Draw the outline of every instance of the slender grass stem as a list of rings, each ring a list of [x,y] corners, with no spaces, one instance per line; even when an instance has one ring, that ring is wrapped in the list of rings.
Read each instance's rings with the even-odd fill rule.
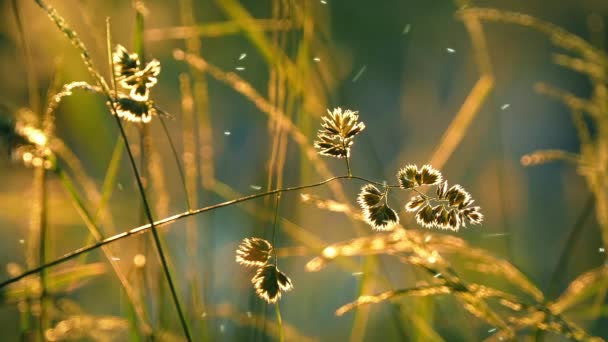
[[[244,196],[231,200],[173,215],[129,230],[115,235],[93,244],[79,248],[63,256],[45,264],[31,269],[18,276],[11,278],[0,283],[0,289],[18,281],[30,275],[38,273],[42,269],[58,265],[81,255],[132,236],[141,234],[151,229],[152,225],[155,228],[167,225],[182,219],[220,208],[229,206],[259,198],[280,193],[295,191],[312,188],[319,187],[334,181],[342,179],[357,180],[374,184],[381,185],[382,183],[370,180],[362,177],[352,176],[336,176],[316,183],[271,190],[271,191]]]
[[[128,303],[138,319],[144,333],[149,334],[152,330],[148,324],[143,306],[137,297],[126,276],[122,272],[118,264],[112,257],[112,253],[106,245],[102,250],[107,259],[114,271],[127,296]],[[68,193],[73,204],[89,230],[92,237],[97,241],[103,240],[103,236],[92,215],[85,207],[70,178],[61,168],[57,168],[55,171],[64,188]]]
[[[26,75],[27,83],[29,106],[34,113],[40,113],[41,106],[38,91],[39,83],[35,71],[30,45],[25,36],[25,32],[22,19],[21,12],[19,8],[20,2],[16,0],[12,0],[12,7],[19,38],[21,44],[26,65],[25,71]]]
[[[279,340],[280,342],[284,342],[284,334],[282,326],[282,319],[279,302],[278,299],[275,303],[276,315],[279,333]]]
[[[274,250],[275,265],[279,266],[278,265],[278,260],[276,252],[277,247],[276,246],[276,235],[277,220],[278,216],[280,199],[281,193],[277,193],[275,203],[275,209],[273,223],[272,238],[273,252]]]
[[[160,114],[158,117],[166,137],[168,141],[173,154],[183,188],[184,193],[185,197],[186,206],[188,211],[192,210],[192,208],[189,197],[189,193],[186,180],[184,169],[181,163],[174,143],[171,137],[167,126],[164,120]]]
[[[47,172],[43,167],[36,169],[36,176],[39,189],[38,190],[38,197],[39,201],[38,206],[39,210],[38,214],[39,234],[39,265],[43,265],[46,263],[47,231]],[[45,331],[48,320],[48,314],[46,304],[47,288],[46,269],[40,269],[40,283],[41,289],[40,302],[39,329],[39,336],[41,341],[45,341]]]
[[[351,168],[350,163],[350,154],[347,148],[346,144],[344,140],[342,140],[342,145],[344,150],[347,151],[346,154],[345,159],[347,168],[347,172],[348,176],[352,176]]]
[[[146,219],[148,220],[153,237],[154,243],[160,258],[162,269],[170,290],[173,303],[178,314],[183,331],[188,341],[192,341],[192,338],[186,317],[178,296],[176,287],[171,274],[168,261],[163,246],[160,235],[154,225],[154,221],[150,205],[149,205],[145,189],[140,172],[137,167],[136,161],[129,144],[127,135],[121,120],[118,115],[114,115],[115,120],[125,144],[129,161],[131,165],[136,181]],[[135,48],[143,62],[144,55],[143,36],[143,26],[144,24],[143,15],[138,9],[136,12],[136,23],[134,44]],[[145,125],[140,136],[142,140],[141,148],[142,154],[142,173],[145,169],[144,148],[144,137],[148,134]],[[114,113],[117,114],[115,104],[111,103]],[[107,36],[108,42],[110,42],[110,36]]]
[[[120,118],[116,114],[114,117],[116,121],[127,151],[128,158],[134,174],[146,216],[149,222],[149,227],[152,233],[156,249],[160,258],[162,268],[166,278],[176,310],[177,310],[181,325],[188,341],[192,341],[192,339],[184,313],[178,297],[176,288],[173,281],[169,268],[167,258],[164,251],[159,234],[154,223],[154,222],[141,177],[137,168],[136,162],[130,147],[127,136]]]
[[[277,234],[276,233],[277,223],[281,193],[280,192],[276,194],[275,209],[273,222],[272,241],[273,250],[275,262],[275,265],[278,269],[278,263],[276,239]],[[281,315],[279,302],[278,299],[275,303],[276,314],[279,334],[279,338],[280,342],[284,342],[283,328]]]

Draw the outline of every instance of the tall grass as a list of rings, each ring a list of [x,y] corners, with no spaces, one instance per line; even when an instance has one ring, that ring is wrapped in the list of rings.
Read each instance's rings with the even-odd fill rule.
[[[215,330],[211,322],[229,320],[281,341],[327,339],[324,335],[307,337],[298,321],[289,317],[297,310],[290,298],[326,290],[334,285],[320,283],[315,290],[297,284],[301,280],[332,266],[360,277],[355,299],[333,310],[337,318],[355,312],[347,334],[351,341],[366,341],[373,318],[371,304],[391,306],[390,321],[399,339],[445,340],[434,320],[441,312],[443,297],[483,323],[487,340],[518,339],[531,334],[539,341],[548,333],[579,341],[603,341],[586,327],[604,315],[608,281],[605,265],[580,273],[560,295],[556,287],[546,291],[512,263],[445,231],[460,232],[466,224],[480,224],[484,217],[462,186],[446,183],[440,171],[452,157],[497,87],[484,24],[489,21],[520,25],[546,34],[552,43],[576,55],[555,54],[553,62],[587,76],[593,85],[592,97],[585,99],[545,83],[538,83],[536,92],[557,99],[570,109],[581,145],[579,153],[556,150],[538,150],[521,158],[525,166],[559,160],[574,164],[593,195],[573,232],[557,266],[562,268],[581,232],[582,223],[594,205],[604,249],[608,248],[608,180],[605,167],[608,156],[606,73],[608,62],[606,54],[585,40],[551,24],[524,14],[462,5],[456,13],[470,36],[478,78],[443,134],[424,168],[405,164],[393,182],[361,175],[354,161],[366,160],[359,139],[378,123],[368,115],[341,109],[327,110],[329,91],[338,81],[333,69],[314,68],[316,56],[330,57],[327,23],[316,17],[325,5],[293,1],[271,1],[269,19],[257,19],[238,1],[217,0],[213,6],[227,18],[223,23],[204,23],[195,17],[197,3],[187,0],[178,1],[180,27],[145,29],[148,8],[142,1],[133,2],[133,46],[143,70],[150,60],[148,43],[182,39],[185,49],[174,48],[171,63],[179,63],[188,71],[175,76],[179,86],[179,113],[167,114],[156,101],[140,101],[152,115],[152,120],[124,120],[124,79],[117,79],[112,53],[116,39],[107,20],[105,48],[110,76],[100,69],[82,39],[58,11],[43,0],[34,1],[75,48],[92,81],[69,81],[43,105],[37,95],[39,85],[31,61],[30,45],[17,1],[12,3],[27,68],[29,109],[2,112],[0,128],[17,161],[33,169],[33,195],[25,268],[12,264],[9,278],[0,283],[6,303],[19,305],[20,336],[40,340],[82,339],[107,340],[218,340],[225,329],[223,323]],[[216,168],[223,149],[215,140],[217,130],[209,88],[211,82],[222,83],[268,119],[268,160],[259,185],[250,185],[248,195],[228,185]],[[54,117],[63,101],[77,91],[102,98],[119,134],[116,141],[99,142],[114,147],[100,187],[71,146],[57,136]],[[213,244],[224,238],[221,224],[208,214],[239,205],[268,229],[253,229],[258,237],[245,239],[237,250],[237,262],[257,268],[250,285],[243,283],[255,305],[245,311],[237,302],[218,306],[215,296],[217,266],[229,263]],[[269,67],[265,88],[213,63],[200,37],[219,37],[242,34]],[[102,265],[88,261],[98,249],[103,253],[126,298],[126,312],[100,315],[60,298],[106,272]],[[57,180],[88,232],[87,240],[78,248],[57,257],[51,238],[56,233],[49,217],[50,182]],[[111,207],[119,182],[124,150],[141,210],[130,210],[142,218],[136,228],[118,224]],[[331,242],[289,218],[289,212],[306,213],[311,209],[329,217],[343,216],[348,226],[343,241]],[[414,197],[404,204],[408,217],[429,230],[421,230],[402,222],[394,204],[403,192]],[[169,226],[185,230],[184,253],[174,253],[174,235],[163,235]],[[288,163],[299,165],[300,185],[287,186]],[[313,257],[303,266],[308,273],[298,273],[287,257]],[[403,288],[393,275],[393,271],[415,275],[415,281]],[[130,246],[128,267],[116,257],[123,246]],[[590,312],[585,319],[573,318],[573,311],[582,307]],[[477,339],[481,334],[456,331],[454,335]],[[149,236],[158,264],[154,264],[145,237]],[[295,204],[284,199],[293,192],[301,195]],[[243,280],[244,273],[230,276],[231,282]],[[274,303],[274,313],[267,315],[266,304]],[[353,193],[361,185],[357,208]],[[343,159],[337,168],[328,157]],[[170,169],[176,170],[177,178],[169,178]],[[176,215],[169,212],[173,207],[181,208]],[[127,243],[140,235],[138,243]],[[296,150],[299,158],[289,158]],[[551,278],[559,279],[558,269]]]

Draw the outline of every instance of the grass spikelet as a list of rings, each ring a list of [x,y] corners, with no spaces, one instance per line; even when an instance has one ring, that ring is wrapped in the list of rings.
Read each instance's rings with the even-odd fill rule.
[[[105,94],[109,97],[109,88],[105,80],[94,66],[93,62],[86,47],[75,31],[71,29],[63,17],[51,6],[40,0],[35,0],[38,5],[43,9],[59,29],[80,52],[82,60],[90,74],[101,87]]]
[[[550,149],[551,150],[538,150],[528,154],[522,156],[520,161],[523,166],[537,166],[556,161],[563,161],[576,164],[580,163],[581,157],[578,155],[567,151]]]
[[[267,265],[258,269],[251,281],[259,297],[263,299],[268,303],[275,303],[281,298],[281,291],[290,291],[293,287],[291,280],[273,264],[270,265]]]
[[[405,207],[406,211],[411,212],[416,212],[426,203],[426,199],[419,195],[416,195],[411,198],[409,202],[406,203]]]
[[[447,294],[452,292],[449,287],[442,285],[429,285],[425,286],[421,286],[412,288],[395,290],[388,291],[374,295],[369,295],[361,296],[355,301],[344,305],[337,309],[335,313],[337,316],[341,316],[350,311],[360,306],[379,303],[404,296],[421,297],[433,296]]]
[[[244,239],[238,247],[236,253],[236,262],[245,266],[252,266],[259,267],[263,266],[267,263],[271,256],[273,249],[272,245],[267,241],[263,239],[254,237]]]
[[[429,165],[425,165],[418,169],[416,165],[410,164],[403,168],[397,173],[397,177],[401,188],[406,189],[410,189],[418,186],[427,185],[434,185],[440,183],[442,180],[442,176],[440,172]]]
[[[367,223],[371,225],[374,230],[382,231],[391,230],[398,224],[399,218],[396,212],[388,206],[386,199],[386,192],[382,192],[377,188],[371,184],[366,184],[361,190],[357,200],[362,209],[364,218]]]
[[[608,266],[604,265],[580,275],[570,283],[568,287],[554,302],[549,305],[552,311],[558,314],[574,306],[599,291],[605,286],[608,275]]]
[[[535,84],[534,90],[540,94],[545,95],[558,100],[573,110],[579,110],[587,113],[597,118],[602,116],[602,110],[595,103],[582,98],[578,97],[573,94],[545,83],[540,82]]]
[[[520,25],[534,29],[545,34],[551,39],[552,43],[562,48],[580,53],[588,59],[596,61],[606,61],[606,55],[602,52],[580,37],[569,32],[556,25],[546,22],[529,15],[520,13],[488,8],[479,8],[471,7],[459,11],[457,15],[465,17],[469,16],[488,21],[508,23]]]

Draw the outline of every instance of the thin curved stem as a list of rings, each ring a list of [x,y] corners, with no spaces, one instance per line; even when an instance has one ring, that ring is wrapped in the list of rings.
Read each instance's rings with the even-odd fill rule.
[[[280,342],[284,342],[284,335],[282,327],[282,320],[279,302],[278,299],[275,303],[276,314],[277,322],[279,329],[279,340]]]
[[[273,222],[272,241],[275,263],[275,267],[279,268],[278,267],[278,262],[276,240],[276,233],[277,223],[281,193],[280,192],[276,194],[275,209]],[[278,299],[275,303],[277,322],[279,334],[279,341],[282,342],[284,341],[283,328],[281,315],[279,302]]]
[[[170,135],[166,124],[162,116],[163,115],[158,115],[159,120],[166,136],[173,154],[178,171],[182,184],[185,197],[185,200],[188,211],[192,209],[191,203],[190,202],[186,179],[183,167],[181,163],[173,140]]]
[[[347,172],[348,176],[352,176],[352,172],[351,172],[349,151],[347,148],[344,140],[342,140],[342,145],[345,151],[346,151],[345,162],[346,160]]]
[[[39,238],[39,265],[43,265],[46,261],[47,248],[47,237],[48,233],[47,220],[47,171],[43,167],[36,170],[37,185],[39,186],[38,193],[38,210],[36,219],[38,224]],[[40,269],[40,283],[41,291],[40,298],[39,333],[41,340],[45,341],[45,331],[48,320],[48,312],[46,302],[46,298],[48,294],[46,269]]]
[[[169,286],[173,301],[179,316],[182,327],[188,341],[192,341],[187,322],[177,294],[177,291],[172,278],[167,260],[161,241],[160,237],[155,225],[145,191],[141,177],[137,168],[136,162],[129,144],[128,139],[120,118],[116,115],[114,115],[127,151],[128,158],[134,174],[142,202],[146,217],[149,222],[149,227],[152,232],[155,245],[158,252],[162,267]],[[115,112],[114,103],[112,107]]]
[[[30,275],[38,273],[42,270],[65,262],[83,254],[124,239],[128,237],[143,233],[151,229],[152,225],[156,228],[170,224],[184,218],[196,215],[205,212],[247,201],[279,193],[295,191],[322,186],[333,181],[341,179],[351,179],[358,180],[374,184],[381,185],[382,183],[356,176],[337,176],[315,183],[272,190],[267,192],[253,194],[241,197],[231,200],[177,214],[155,221],[151,224],[149,223],[112,236],[88,246],[82,247],[64,255],[61,257],[47,263],[31,269],[18,276],[11,278],[0,283],[0,289],[18,281]]]

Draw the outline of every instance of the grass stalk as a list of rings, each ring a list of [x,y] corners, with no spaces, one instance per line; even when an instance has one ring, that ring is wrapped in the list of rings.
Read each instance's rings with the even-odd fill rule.
[[[190,198],[183,166],[182,165],[174,143],[171,137],[167,126],[162,116],[159,116],[159,120],[163,129],[163,131],[168,141],[174,157],[179,176],[181,181],[184,193],[185,198],[185,202],[187,210],[190,211],[192,208],[190,201]]]
[[[35,170],[35,176],[38,190],[37,217],[39,236],[39,265],[43,265],[46,263],[47,245],[47,234],[48,236],[47,225],[47,173],[45,168],[40,167]],[[45,341],[45,330],[49,323],[48,313],[46,304],[47,290],[47,271],[44,269],[40,269],[40,286],[41,290],[40,297],[40,308],[38,332],[41,341]]]
[[[275,303],[275,307],[277,322],[278,329],[279,339],[280,342],[284,342],[284,336],[283,327],[282,318],[281,314],[279,301],[276,301]]]
[[[101,249],[113,269],[127,297],[130,308],[136,315],[141,326],[143,332],[147,334],[151,333],[151,327],[148,325],[145,311],[142,304],[138,299],[126,276],[123,273],[118,264],[113,258],[112,251],[106,246]],[[64,188],[68,194],[74,206],[89,230],[92,237],[98,242],[103,240],[103,235],[95,222],[94,218],[86,208],[80,196],[76,190],[69,176],[62,169],[58,168],[54,171],[59,178]]]
[[[281,193],[277,193],[276,195],[274,216],[273,221],[272,240],[273,250],[275,262],[276,267],[278,268],[277,246],[276,242],[277,234],[277,223]],[[279,302],[278,299],[275,303],[276,314],[279,334],[279,338],[280,342],[284,342],[283,328],[281,315]]]
[[[52,267],[61,264],[78,256],[111,244],[129,237],[138,235],[148,231],[155,231],[159,227],[167,225],[188,217],[255,199],[282,193],[296,191],[318,187],[328,184],[337,180],[342,180],[344,179],[361,181],[381,186],[385,185],[383,183],[356,176],[336,176],[331,178],[315,183],[271,190],[271,191],[243,196],[238,198],[177,214],[137,227],[131,229],[107,238],[103,240],[90,245],[79,248],[52,261],[24,272],[21,275],[10,278],[0,283],[0,289],[18,281],[30,275],[38,273],[42,269]]]

